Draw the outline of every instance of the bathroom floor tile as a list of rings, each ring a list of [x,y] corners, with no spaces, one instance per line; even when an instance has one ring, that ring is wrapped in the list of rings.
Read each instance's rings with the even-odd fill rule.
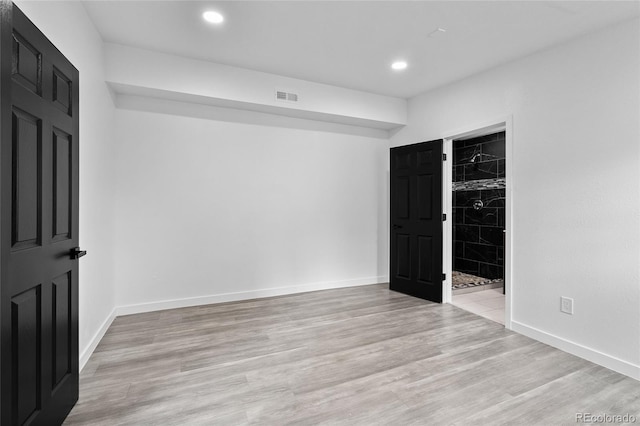
[[[460,308],[476,314],[480,314],[488,311],[493,310],[493,308],[473,302],[466,302],[468,303],[464,303],[460,304],[454,303],[454,305]]]
[[[491,320],[499,323],[504,325],[504,310],[502,309],[495,309],[493,310],[487,311],[480,314],[479,315]]]
[[[504,310],[505,303],[505,299],[504,297],[500,295],[500,296],[482,299],[479,299],[475,302],[482,305],[487,306],[493,309],[502,309]]]
[[[504,324],[505,306],[505,297],[502,293],[502,289],[488,289],[486,290],[458,295],[454,295],[452,299],[452,304],[460,308],[484,317],[493,321]]]

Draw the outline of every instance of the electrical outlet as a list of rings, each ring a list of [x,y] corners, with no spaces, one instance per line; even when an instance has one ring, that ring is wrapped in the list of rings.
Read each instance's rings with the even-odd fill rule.
[[[568,314],[572,315],[573,313],[573,302],[574,302],[572,298],[565,297],[561,297],[561,311]]]

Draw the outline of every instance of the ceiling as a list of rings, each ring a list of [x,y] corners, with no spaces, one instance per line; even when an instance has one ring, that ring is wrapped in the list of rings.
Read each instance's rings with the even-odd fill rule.
[[[406,98],[513,60],[570,39],[640,15],[640,1],[282,1],[237,1],[84,1],[85,8],[105,41],[122,44],[317,82],[375,93]],[[225,15],[225,22],[219,27],[206,23],[200,15],[211,8]],[[410,66],[401,72],[391,70],[390,65],[396,59],[405,59]],[[436,37],[429,35],[439,28],[447,30]]]

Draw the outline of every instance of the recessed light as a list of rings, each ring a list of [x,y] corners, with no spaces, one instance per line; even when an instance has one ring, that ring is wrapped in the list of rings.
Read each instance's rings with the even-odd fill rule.
[[[443,28],[437,28],[428,34],[428,37],[433,38],[443,35],[447,30]]]
[[[402,70],[406,69],[408,65],[407,62],[403,61],[395,61],[391,66],[392,69],[397,70]]]
[[[223,23],[224,19],[223,15],[216,11],[205,11],[202,16],[206,21],[211,23],[218,24]]]

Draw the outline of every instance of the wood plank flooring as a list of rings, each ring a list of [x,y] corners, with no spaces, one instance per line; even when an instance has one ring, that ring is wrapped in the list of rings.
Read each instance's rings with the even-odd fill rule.
[[[154,312],[117,318],[82,372],[80,382],[80,400],[64,423],[70,425],[224,425],[257,424],[261,425],[314,424],[377,425],[576,424],[576,413],[633,414],[640,420],[640,382],[504,329],[500,324],[449,305],[439,305],[389,291],[386,285],[373,285],[263,299]]]

